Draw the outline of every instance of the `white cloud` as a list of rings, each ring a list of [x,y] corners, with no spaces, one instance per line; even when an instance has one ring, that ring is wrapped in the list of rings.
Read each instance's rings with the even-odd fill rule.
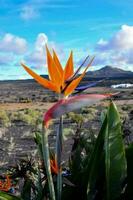
[[[35,68],[39,68],[46,65],[46,60],[45,47],[46,43],[50,49],[50,50],[53,49],[56,51],[59,56],[59,60],[60,59],[62,60],[64,57],[64,52],[62,46],[52,41],[48,41],[48,38],[46,34],[44,33],[39,33],[34,44],[34,47],[33,51],[26,55],[24,59],[26,63],[28,63]]]
[[[102,64],[101,62],[102,60],[104,64],[112,65],[113,66],[120,67],[124,69],[126,69],[128,68],[133,70],[133,67],[131,66],[133,63],[133,26],[123,25],[122,25],[120,30],[115,34],[114,33],[113,37],[108,40],[100,39],[97,44],[95,50],[97,53],[97,60],[96,65],[100,65]]]
[[[22,7],[20,14],[20,17],[24,20],[28,20],[33,19],[38,17],[39,15],[38,11],[32,6],[30,5],[24,5],[26,6]]]
[[[133,52],[129,51],[130,52],[124,51],[126,52],[117,52],[117,54],[115,50],[114,52],[112,51],[108,51],[106,52],[97,52],[96,56],[93,63],[94,66],[102,66],[102,67],[106,65],[112,65],[113,67],[124,68],[122,69],[127,70],[128,68],[132,69],[133,72],[133,66],[132,68],[133,62]]]
[[[43,48],[48,41],[48,36],[47,38],[46,34],[42,33],[39,33],[36,40],[35,44],[35,48],[38,49],[39,49]]]
[[[44,65],[46,62],[43,49],[39,49],[41,50],[36,50],[30,53],[24,57],[25,62],[29,65],[33,65],[31,66],[36,67],[38,68],[42,66],[40,65]]]
[[[48,36],[47,38],[46,34],[42,33],[39,33],[34,44],[34,48],[32,52],[31,52],[27,55],[25,57],[25,61],[27,62],[29,62],[35,67],[37,64],[39,68],[40,66],[45,64],[45,60],[44,51],[45,45],[48,41]]]
[[[121,29],[109,40],[107,41],[103,39],[100,39],[97,45],[97,50],[103,51],[110,50],[122,50],[120,51],[125,50],[123,51],[133,49],[133,26],[123,25],[122,25]]]
[[[48,38],[46,34],[44,33],[39,33],[36,38],[33,44],[27,42],[26,39],[22,38],[19,37],[10,33],[6,33],[0,40],[0,64],[2,68],[1,69],[1,70],[5,69],[2,67],[4,66],[8,67],[8,70],[12,65],[15,67],[19,65],[21,60],[29,66],[34,68],[38,68],[40,71],[43,70],[42,66],[46,66],[46,59],[45,44],[47,44],[47,42],[50,49],[51,51],[52,49],[52,48],[56,51],[59,56],[60,59],[64,58],[64,52],[62,46],[52,41],[48,41]],[[29,47],[30,47],[30,49],[26,48]]]
[[[3,52],[9,53],[13,53],[19,55],[17,54],[22,54],[26,52],[27,48],[27,43],[25,39],[14,35],[9,33],[7,33],[3,36],[4,37],[0,39],[0,51]]]
[[[95,60],[94,58],[93,64],[94,66],[103,65],[107,65],[108,61],[108,59],[107,59],[109,55],[107,55],[109,54],[104,52],[102,53],[103,52],[100,53],[95,55]]]
[[[64,48],[62,44],[59,44],[53,41],[49,41],[48,44],[48,45],[50,49],[54,49],[59,57],[59,60],[62,61],[64,60],[65,56]]]

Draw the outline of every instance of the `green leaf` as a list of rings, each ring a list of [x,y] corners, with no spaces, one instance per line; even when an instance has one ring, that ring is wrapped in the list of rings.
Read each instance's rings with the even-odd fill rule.
[[[44,189],[42,184],[41,173],[40,169],[38,168],[37,174],[37,178],[35,184],[34,182],[35,186],[35,200],[42,200],[44,195]]]
[[[5,192],[0,191],[0,200],[22,200],[22,198],[14,196]]]
[[[34,136],[35,143],[37,144],[38,150],[40,157],[41,160],[43,160],[43,156],[42,143],[42,138],[40,133],[38,132],[36,132]]]
[[[83,149],[80,144],[79,145],[78,143],[76,148],[69,159],[69,167],[71,172],[72,180],[75,184],[77,184],[81,183],[81,174],[83,163],[82,157],[81,153]]]
[[[102,125],[100,132],[98,136],[92,153],[87,167],[87,173],[86,178],[88,179],[87,192],[87,199],[90,200],[95,199],[95,197],[97,194],[98,189],[97,182],[100,182],[100,188],[102,184],[103,186],[104,176],[104,170],[105,166],[104,161],[104,139],[107,129],[107,116],[106,116]]]
[[[111,101],[108,111],[107,116],[107,120],[108,124],[107,125],[107,129],[105,137],[105,147],[104,145],[105,151],[105,158],[106,178],[106,186],[107,194],[106,199],[109,200],[115,200],[120,197],[120,195],[122,191],[122,185],[125,179],[126,175],[126,165],[125,150],[123,142],[122,135],[120,119],[117,109],[114,103],[112,102]]]
[[[31,200],[31,190],[32,184],[32,180],[28,179],[26,180],[25,180],[22,192],[21,193],[22,198],[25,200]]]
[[[104,192],[106,195],[106,199],[109,200],[115,200],[120,197],[122,190],[122,185],[126,177],[126,165],[125,150],[122,137],[120,118],[117,109],[115,105],[111,102],[110,106],[109,106],[107,114],[105,118],[101,129],[95,144],[94,149],[91,155],[91,157],[89,161],[87,169],[88,175],[88,179],[87,196],[88,200],[96,199],[96,198],[100,199],[101,197],[101,193],[99,198],[98,194],[101,190],[103,193],[101,198],[105,198]]]

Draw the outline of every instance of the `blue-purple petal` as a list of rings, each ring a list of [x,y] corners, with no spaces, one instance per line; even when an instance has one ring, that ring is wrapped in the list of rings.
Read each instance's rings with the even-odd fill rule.
[[[92,83],[89,83],[89,84],[77,87],[75,90],[81,92],[79,91],[83,91],[91,87],[93,87],[97,85],[99,83],[105,80],[100,80]]]

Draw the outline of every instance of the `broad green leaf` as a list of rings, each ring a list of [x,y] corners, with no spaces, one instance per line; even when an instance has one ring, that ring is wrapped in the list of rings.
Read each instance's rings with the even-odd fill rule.
[[[87,192],[87,199],[90,200],[95,199],[95,197],[97,194],[98,189],[97,186],[97,182],[99,182],[101,188],[101,185],[103,185],[104,177],[104,171],[105,167],[104,158],[104,139],[107,129],[107,115],[105,118],[99,134],[96,141],[93,152],[92,153],[87,167],[87,171],[86,178],[88,179]]]
[[[106,199],[109,200],[115,200],[120,197],[120,195],[122,191],[122,186],[124,179],[125,181],[126,173],[126,165],[125,150],[122,137],[121,124],[119,115],[116,107],[114,103],[112,102],[111,102],[108,110],[107,117],[107,129],[105,137],[105,146],[104,144],[105,152],[105,158],[106,178],[106,186],[107,194]]]
[[[0,191],[0,200],[22,200],[22,198],[14,196],[5,192]]]
[[[124,179],[125,181],[126,173],[126,166],[125,151],[122,136],[120,120],[116,107],[112,102],[109,107],[108,112],[105,118],[100,132],[96,141],[95,147],[88,165],[88,183],[87,194],[88,200],[90,200],[95,199],[97,194],[100,187],[104,192],[102,193],[105,193],[105,188],[106,190],[106,199],[109,200],[115,200],[120,197],[122,190],[122,186]],[[105,183],[104,174],[106,177],[106,181]],[[105,158],[105,164],[103,163]],[[104,177],[101,179],[102,175]],[[105,195],[102,197],[105,198]]]

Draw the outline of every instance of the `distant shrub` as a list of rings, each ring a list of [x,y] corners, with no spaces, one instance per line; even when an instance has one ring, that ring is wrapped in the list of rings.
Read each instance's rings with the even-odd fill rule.
[[[124,105],[120,108],[124,111],[127,111],[131,109],[132,107],[132,105]]]
[[[70,112],[68,115],[68,116],[73,122],[78,123],[82,123],[83,121],[83,116],[81,114],[77,114],[73,112]]]
[[[0,112],[0,124],[6,127],[10,125],[10,120],[8,116],[8,113],[6,111],[2,110]]]
[[[19,103],[31,103],[32,101],[30,98],[26,97],[19,97]]]
[[[96,107],[91,107],[87,108],[88,107],[82,109],[82,113],[86,119],[87,118],[88,120],[92,120],[96,117],[97,109]]]
[[[11,113],[11,117],[10,115],[11,121],[17,121],[15,120],[19,121],[22,121],[30,125],[36,126],[37,125],[41,122],[41,112],[39,110],[29,109],[26,109],[16,112]]]

